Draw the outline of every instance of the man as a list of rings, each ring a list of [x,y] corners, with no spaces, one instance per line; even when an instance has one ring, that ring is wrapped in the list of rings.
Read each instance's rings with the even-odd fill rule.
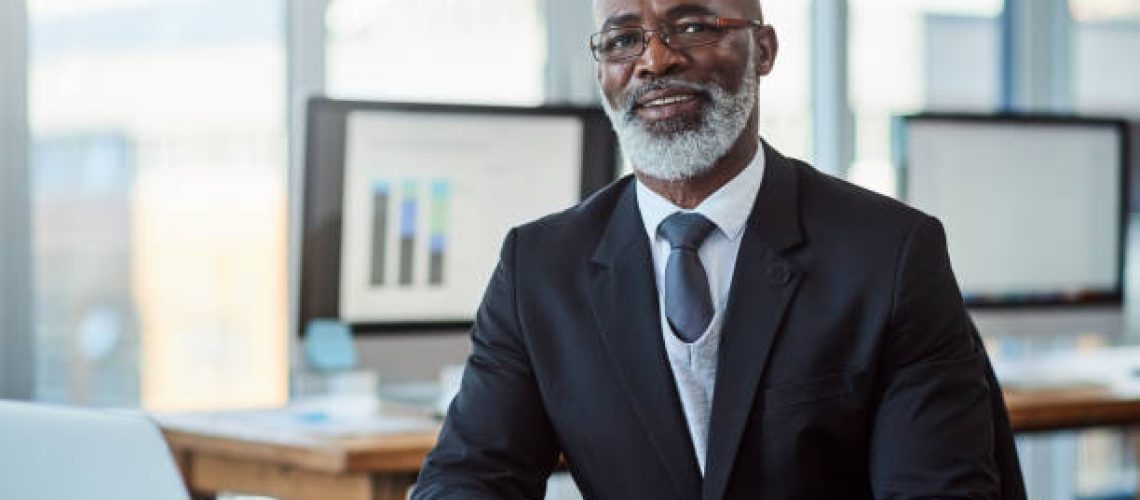
[[[756,0],[596,0],[599,32],[591,38],[604,104],[635,172],[571,209],[510,231],[472,332],[473,350],[438,443],[425,462],[414,498],[539,498],[560,454],[587,499],[798,499],[1025,498],[1000,393],[949,266],[941,224],[928,216],[788,160],[757,139],[757,81],[772,70],[779,45]]]

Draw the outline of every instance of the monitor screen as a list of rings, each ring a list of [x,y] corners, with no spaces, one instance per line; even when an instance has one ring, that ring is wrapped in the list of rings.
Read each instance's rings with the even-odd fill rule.
[[[1053,305],[1075,303],[1117,303],[1121,300],[1127,125],[1119,121],[1069,118],[947,115],[917,115],[902,119],[901,135],[902,195],[909,204],[940,219],[946,228],[950,258],[966,300],[970,306]]]
[[[317,318],[331,318],[349,324],[355,333],[406,332],[410,330],[465,328],[472,320],[509,228],[567,208],[616,177],[616,140],[600,108],[522,108],[384,103],[317,99],[310,102],[305,169],[300,328]]]

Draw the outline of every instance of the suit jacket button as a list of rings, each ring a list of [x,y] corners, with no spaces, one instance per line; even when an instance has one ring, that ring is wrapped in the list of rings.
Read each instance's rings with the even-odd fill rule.
[[[791,281],[792,275],[792,271],[786,263],[781,262],[777,262],[768,270],[768,278],[770,283],[775,286],[782,286],[786,285]]]

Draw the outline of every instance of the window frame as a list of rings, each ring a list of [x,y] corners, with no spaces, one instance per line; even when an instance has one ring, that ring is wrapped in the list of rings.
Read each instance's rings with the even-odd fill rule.
[[[27,75],[28,21],[27,4],[24,0],[0,1],[0,111],[0,171],[0,398],[31,399],[33,384],[33,341],[31,299],[32,280],[31,271],[31,207],[27,153],[29,139]]]

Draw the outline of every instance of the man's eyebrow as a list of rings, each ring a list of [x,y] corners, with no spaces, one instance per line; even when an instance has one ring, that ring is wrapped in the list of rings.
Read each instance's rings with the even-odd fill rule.
[[[687,16],[716,16],[716,13],[704,6],[691,4],[684,4],[672,8],[667,11],[666,17],[673,19],[677,19]]]
[[[640,19],[640,16],[633,14],[624,14],[608,18],[603,24],[601,28],[602,31],[629,24]]]

